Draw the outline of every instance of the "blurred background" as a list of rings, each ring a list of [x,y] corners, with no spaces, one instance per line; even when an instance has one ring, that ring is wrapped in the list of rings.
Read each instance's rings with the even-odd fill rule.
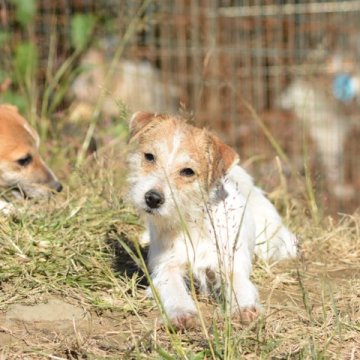
[[[75,166],[91,152],[126,132],[126,119],[131,111],[144,110],[182,114],[201,126],[206,126],[215,131],[239,152],[243,164],[266,190],[277,190],[280,197],[288,193],[308,203],[308,212],[351,213],[359,206],[360,194],[360,26],[360,1],[356,0],[191,0],[0,0],[0,102],[15,103],[38,129],[43,139],[58,142],[59,151],[50,150],[55,158],[63,150],[68,163]]]

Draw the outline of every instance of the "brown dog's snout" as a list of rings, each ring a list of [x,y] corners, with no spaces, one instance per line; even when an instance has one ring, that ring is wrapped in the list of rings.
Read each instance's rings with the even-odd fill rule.
[[[156,209],[160,207],[165,201],[164,195],[159,192],[154,190],[149,190],[149,191],[145,193],[145,201],[148,206],[152,209]]]
[[[56,192],[61,192],[63,189],[63,187],[61,183],[57,181],[53,184],[55,185],[53,186]]]
[[[59,182],[57,178],[49,168],[45,165],[44,165],[43,169],[46,175],[46,180],[42,182],[45,185],[49,188],[57,192],[61,192],[63,189],[63,185]]]
[[[59,182],[57,178],[50,169],[45,166],[44,170],[46,174],[46,180],[42,183],[45,185],[49,188],[57,192],[61,192],[63,189],[63,185]]]

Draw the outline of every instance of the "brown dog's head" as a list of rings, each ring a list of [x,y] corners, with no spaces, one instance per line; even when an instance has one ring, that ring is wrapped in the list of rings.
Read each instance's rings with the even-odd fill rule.
[[[33,198],[37,198],[47,196],[53,191],[60,192],[63,188],[53,173],[45,164],[39,153],[39,136],[30,126],[27,122],[18,112],[16,107],[6,104],[0,106],[0,187],[18,189],[23,195]]]
[[[131,190],[130,195],[134,203],[139,209],[151,214],[174,217],[174,206],[190,213],[194,207],[204,202],[214,186],[238,160],[238,155],[233,149],[223,143],[215,136],[206,130],[197,128],[187,123],[184,119],[166,115],[160,115],[142,112],[138,112],[133,115],[130,121],[130,143],[134,144],[134,150],[129,160],[130,168],[130,178]],[[176,198],[175,206],[172,198]]]

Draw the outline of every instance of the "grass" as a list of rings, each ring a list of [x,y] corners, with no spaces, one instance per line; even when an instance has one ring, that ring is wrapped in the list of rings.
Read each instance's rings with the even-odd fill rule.
[[[1,286],[0,301],[0,346],[2,359],[160,359],[303,359],[356,358],[360,356],[360,243],[360,215],[345,216],[337,223],[330,217],[318,222],[307,216],[300,206],[292,206],[291,194],[287,197],[291,211],[290,225],[298,234],[301,241],[302,255],[297,261],[271,265],[256,261],[254,268],[253,278],[259,289],[265,310],[263,317],[247,328],[225,320],[216,304],[210,299],[198,299],[205,327],[183,333],[172,332],[158,326],[159,313],[154,301],[145,297],[146,278],[134,244],[142,230],[137,217],[126,203],[125,164],[126,144],[122,139],[112,145],[105,147],[96,158],[89,158],[81,167],[73,168],[70,164],[68,173],[62,175],[65,185],[65,191],[45,203],[18,203],[18,210],[13,216],[0,218],[0,282]],[[87,320],[57,323],[38,322],[27,324],[6,320],[6,315],[15,304],[32,304],[42,303],[54,297],[84,309],[89,316]],[[55,167],[62,165],[70,150],[58,139],[52,143],[56,157]],[[135,262],[128,253],[135,254]],[[76,163],[76,155],[70,162]],[[280,192],[274,189],[274,196]]]

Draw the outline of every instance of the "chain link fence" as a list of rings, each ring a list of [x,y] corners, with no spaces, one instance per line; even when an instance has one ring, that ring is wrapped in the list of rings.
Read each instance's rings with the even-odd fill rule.
[[[0,61],[0,78],[2,87],[12,69],[16,45],[26,40],[36,45],[37,67],[36,75],[41,83],[49,69],[58,69],[76,49],[76,35],[73,31],[75,18],[81,14],[83,21],[82,26],[89,29],[88,40],[78,53],[74,64],[81,64],[84,59],[92,58],[96,65],[108,69],[120,44],[122,48],[113,79],[114,84],[108,85],[109,93],[118,96],[134,110],[153,105],[156,110],[177,112],[181,108],[193,114],[196,122],[214,129],[230,144],[238,149],[244,163],[265,186],[270,188],[279,184],[279,166],[274,157],[280,157],[284,174],[290,178],[295,173],[301,177],[310,172],[322,203],[339,211],[352,211],[359,206],[360,175],[359,144],[360,125],[359,112],[360,88],[360,2],[351,0],[334,1],[292,0],[165,0],[161,1],[99,0],[67,0],[45,1],[0,0],[1,8],[0,19],[1,23],[0,40],[3,49]],[[70,86],[71,99],[82,101],[92,98],[89,92],[105,80],[105,70],[84,81],[85,95]],[[290,181],[288,186],[297,187],[296,183]],[[116,116],[116,111],[105,115]],[[93,96],[95,101],[99,94],[95,92]],[[138,88],[129,84],[139,83]]]

